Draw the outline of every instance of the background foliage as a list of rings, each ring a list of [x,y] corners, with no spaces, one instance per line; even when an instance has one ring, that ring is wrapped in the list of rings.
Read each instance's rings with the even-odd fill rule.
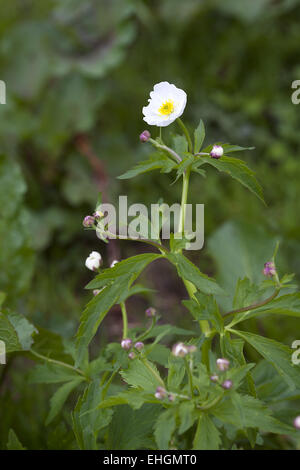
[[[298,56],[300,38],[299,21],[299,0],[201,0],[132,1],[128,0],[13,0],[0,6],[0,78],[7,83],[7,105],[0,105],[0,241],[0,290],[6,294],[5,305],[27,316],[33,323],[69,338],[75,334],[80,313],[89,296],[83,288],[90,279],[90,275],[82,266],[90,250],[97,249],[103,253],[106,265],[113,259],[144,251],[143,246],[116,242],[104,245],[91,233],[83,230],[81,223],[84,216],[91,212],[100,189],[106,201],[116,202],[119,194],[129,194],[129,202],[155,203],[161,198],[168,202],[179,196],[179,184],[171,186],[171,176],[154,173],[128,181],[115,178],[144,157],[147,149],[138,142],[138,135],[144,128],[141,110],[154,83],[167,79],[187,91],[189,104],[184,120],[194,124],[201,115],[211,141],[230,141],[257,148],[242,155],[256,172],[265,190],[266,208],[239,185],[209,170],[207,180],[192,179],[191,202],[205,202],[206,246],[198,256],[206,273],[214,275],[224,284],[231,288],[239,277],[249,276],[253,280],[273,251],[275,239],[282,240],[278,264],[283,271],[300,273],[298,203],[300,195],[299,132],[299,108],[291,103],[291,83],[300,76]],[[10,356],[7,367],[1,366],[1,387],[0,446],[6,448],[9,428],[13,428],[26,448],[67,448],[73,446],[73,434],[70,428],[67,407],[63,412],[64,419],[45,426],[52,385],[30,384],[27,379],[32,363],[28,358]],[[154,301],[164,320],[182,327],[189,327],[178,299],[186,294],[171,268],[163,264],[151,266],[146,273],[150,286],[159,292]],[[276,318],[262,321],[248,320],[247,328],[290,345],[295,338],[297,320]],[[96,344],[120,340],[120,311],[116,308],[106,320]],[[132,325],[141,323],[144,309],[155,299],[151,293],[129,301],[129,318]],[[249,360],[255,359],[254,350],[248,350]],[[284,413],[294,415],[293,404]],[[16,436],[9,434],[12,445]],[[172,133],[172,125],[165,133]]]

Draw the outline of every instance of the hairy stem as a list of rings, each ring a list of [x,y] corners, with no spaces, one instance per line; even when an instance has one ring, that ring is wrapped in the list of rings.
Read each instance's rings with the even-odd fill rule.
[[[128,332],[128,320],[126,307],[125,302],[121,302],[120,305],[122,314],[123,324],[123,339],[127,338]]]
[[[268,304],[269,303],[275,298],[276,298],[280,291],[280,288],[277,288],[273,293],[271,296],[264,300],[250,305],[245,307],[233,310],[226,313],[223,317],[224,318],[226,318],[232,315],[239,313],[250,311]]]
[[[36,352],[31,349],[29,352],[33,355],[40,359],[45,361],[51,363],[70,369],[76,372],[81,375],[87,380],[89,381],[90,380],[82,370],[75,367],[71,365],[64,362],[52,359],[45,356]]]
[[[192,372],[188,361],[186,357],[184,359],[185,361],[186,369],[188,377],[190,390],[191,396],[193,399],[194,395],[194,390],[193,381]]]
[[[193,146],[191,138],[189,133],[186,127],[183,122],[180,118],[177,118],[177,122],[181,128],[184,133],[188,143],[188,148],[190,153],[193,153]]]

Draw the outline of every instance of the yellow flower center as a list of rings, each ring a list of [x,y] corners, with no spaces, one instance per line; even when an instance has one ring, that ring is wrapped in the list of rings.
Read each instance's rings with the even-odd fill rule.
[[[159,110],[158,110],[161,115],[170,115],[174,110],[174,101],[170,99],[166,101],[160,106]]]

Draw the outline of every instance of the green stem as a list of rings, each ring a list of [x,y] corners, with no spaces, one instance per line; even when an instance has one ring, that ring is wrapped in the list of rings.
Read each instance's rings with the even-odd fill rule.
[[[179,233],[183,234],[184,232],[185,221],[186,213],[186,208],[188,193],[189,185],[190,173],[191,171],[189,167],[183,175],[183,185],[182,190],[181,207],[179,225]]]
[[[124,302],[121,302],[120,305],[122,313],[123,325],[123,339],[127,338],[128,332],[128,321],[126,307]]]
[[[194,393],[193,380],[191,369],[188,361],[186,357],[184,358],[187,372],[189,383],[190,391],[192,399],[194,397]]]
[[[186,127],[183,122],[180,118],[177,118],[177,122],[181,128],[184,133],[188,143],[188,148],[190,153],[193,153],[193,146],[191,138],[189,133]]]
[[[234,315],[238,313],[246,312],[263,306],[267,304],[273,300],[275,298],[276,298],[280,291],[280,288],[279,288],[275,290],[272,295],[263,301],[255,303],[245,307],[238,309],[233,310],[226,313],[223,317],[224,318],[226,318],[232,315]]]
[[[206,338],[202,346],[202,362],[207,368],[208,372],[210,372],[210,368],[209,353],[211,346],[212,340],[216,333],[214,332],[209,332],[211,333],[209,337]]]
[[[33,355],[42,360],[61,366],[72,370],[83,376],[85,379],[89,381],[89,379],[83,371],[71,365],[64,362],[52,359],[40,354],[36,352],[31,349],[29,352]]]

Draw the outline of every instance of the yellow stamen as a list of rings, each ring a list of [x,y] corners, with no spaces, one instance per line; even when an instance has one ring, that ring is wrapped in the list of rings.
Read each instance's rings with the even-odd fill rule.
[[[161,115],[170,115],[174,110],[174,101],[170,99],[166,101],[160,106],[159,110],[158,110]]]

